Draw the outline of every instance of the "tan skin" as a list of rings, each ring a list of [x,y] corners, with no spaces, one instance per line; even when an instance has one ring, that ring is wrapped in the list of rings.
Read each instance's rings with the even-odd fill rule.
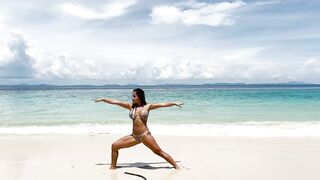
[[[148,133],[141,137],[141,142],[150,149],[156,154],[163,158],[169,163],[176,169],[181,169],[176,163],[171,156],[162,150],[157,143],[155,139],[149,131]],[[116,165],[118,156],[118,152],[120,149],[127,148],[131,147],[140,143],[132,135],[128,135],[121,138],[112,144],[112,155],[111,153],[112,160],[111,164],[110,169],[116,169]],[[181,108],[184,103],[160,103],[148,104],[144,106],[140,106],[141,102],[135,91],[132,94],[132,103],[137,103],[138,107],[135,112],[139,114],[140,110],[148,111],[148,112],[152,110],[164,107],[176,106]],[[142,120],[138,115],[133,121],[133,134],[140,135],[149,130],[147,126],[147,122]],[[132,104],[111,99],[96,99],[95,102],[105,102],[111,104],[117,105],[126,109],[131,110]]]

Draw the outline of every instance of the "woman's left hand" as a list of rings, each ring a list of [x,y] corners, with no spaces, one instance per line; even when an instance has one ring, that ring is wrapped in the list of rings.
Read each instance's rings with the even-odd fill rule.
[[[184,103],[175,103],[175,105],[181,108],[183,107],[181,106],[185,104]]]

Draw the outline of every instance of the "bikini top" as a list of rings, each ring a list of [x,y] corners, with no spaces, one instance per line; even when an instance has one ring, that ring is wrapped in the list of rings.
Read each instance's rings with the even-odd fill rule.
[[[139,111],[140,119],[144,121],[146,121],[148,118],[149,112],[147,110],[143,109]],[[136,118],[137,114],[136,111],[137,111],[136,109],[138,108],[132,108],[129,113],[129,117],[133,120]]]

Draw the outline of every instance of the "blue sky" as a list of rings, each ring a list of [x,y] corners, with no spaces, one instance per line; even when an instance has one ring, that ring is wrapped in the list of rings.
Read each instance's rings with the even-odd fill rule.
[[[37,0],[29,1],[17,1],[1,0],[0,5],[0,84],[38,83],[61,84],[107,84],[111,83],[128,84],[138,83],[143,84],[181,83],[195,84],[221,82],[273,83],[295,81],[313,83],[320,83],[320,1],[286,0],[234,1],[153,1],[126,0],[118,1],[113,0],[99,1],[62,1],[58,0],[46,1]]]

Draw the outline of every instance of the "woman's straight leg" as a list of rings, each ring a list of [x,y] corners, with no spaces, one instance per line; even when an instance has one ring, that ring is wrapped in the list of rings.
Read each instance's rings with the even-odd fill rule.
[[[142,137],[142,143],[149,148],[156,154],[160,156],[166,160],[169,163],[174,166],[175,169],[179,169],[179,167],[170,155],[165,152],[160,148],[155,139],[151,134],[152,133],[149,133]]]

